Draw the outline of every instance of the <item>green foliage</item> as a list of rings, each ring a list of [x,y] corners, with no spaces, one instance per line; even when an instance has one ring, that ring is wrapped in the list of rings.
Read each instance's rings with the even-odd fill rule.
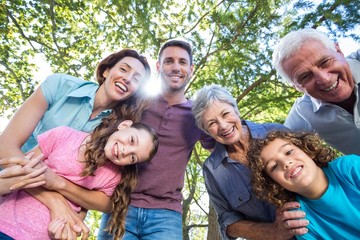
[[[240,112],[243,118],[260,122],[283,122],[294,100],[300,94],[278,78],[271,65],[271,56],[273,47],[279,38],[291,30],[306,27],[320,27],[328,31],[334,39],[344,36],[350,36],[360,42],[359,35],[352,33],[360,22],[358,1],[344,0],[316,1],[268,0],[168,0],[164,1],[150,0],[91,0],[3,0],[0,5],[0,114],[4,115],[14,111],[25,101],[42,79],[34,79],[34,75],[38,70],[38,65],[33,61],[36,56],[43,56],[50,65],[53,72],[62,72],[81,77],[87,80],[93,80],[96,64],[110,52],[127,47],[136,49],[156,59],[159,48],[162,42],[175,37],[183,37],[189,40],[194,47],[195,73],[187,89],[187,95],[192,96],[195,91],[204,85],[216,83],[225,86],[238,101]],[[197,145],[196,150],[197,155],[193,154],[186,176],[184,194],[184,238],[205,239],[208,207],[202,200],[206,195],[201,172],[201,164],[208,154]],[[98,228],[99,213],[90,212],[88,223],[94,229]]]
[[[90,231],[89,236],[89,240],[96,240],[97,238],[97,230],[99,229],[101,216],[102,216],[102,213],[97,211],[91,210],[93,211],[88,211],[85,221],[85,224],[89,227]]]

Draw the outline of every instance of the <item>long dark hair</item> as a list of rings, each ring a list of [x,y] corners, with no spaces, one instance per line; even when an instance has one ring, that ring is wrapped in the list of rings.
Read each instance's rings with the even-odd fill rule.
[[[121,172],[121,180],[115,189],[111,199],[112,206],[111,213],[111,217],[108,224],[108,230],[118,239],[122,237],[125,231],[125,220],[129,204],[130,204],[130,195],[137,185],[137,168],[136,164],[123,166],[120,170]],[[85,167],[80,176],[93,176],[97,168],[104,165],[108,160],[105,155],[104,148],[111,134],[118,130],[117,127],[123,120],[112,121],[110,118],[104,118],[99,126],[98,125],[92,133],[90,140],[86,143],[85,158]],[[153,147],[146,161],[150,161],[156,153],[158,148],[158,137],[154,129],[147,125],[140,123],[133,123],[131,127],[141,130],[146,130],[152,138]]]

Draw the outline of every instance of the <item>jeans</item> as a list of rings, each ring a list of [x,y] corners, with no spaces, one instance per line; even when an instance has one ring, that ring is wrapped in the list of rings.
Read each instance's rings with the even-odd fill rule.
[[[126,229],[125,235],[123,237],[124,240],[170,240],[182,240],[182,217],[181,213],[175,211],[164,209],[154,209],[140,208],[129,206],[125,227]],[[105,228],[110,216],[109,214],[103,214],[101,220],[100,228],[97,239],[100,240],[109,240],[113,239],[111,235],[103,229]]]
[[[5,234],[1,232],[0,233],[0,240],[12,240],[14,239]]]

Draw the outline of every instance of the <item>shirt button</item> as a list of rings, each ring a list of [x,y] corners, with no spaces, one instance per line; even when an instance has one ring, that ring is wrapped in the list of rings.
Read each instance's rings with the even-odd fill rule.
[[[243,200],[240,196],[238,200],[241,202],[243,201]]]

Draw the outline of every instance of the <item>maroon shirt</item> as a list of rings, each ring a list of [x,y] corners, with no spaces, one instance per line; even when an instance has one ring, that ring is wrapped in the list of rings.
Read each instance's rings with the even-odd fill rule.
[[[191,155],[192,150],[196,142],[200,140],[204,148],[209,149],[213,148],[215,143],[212,139],[196,127],[195,120],[191,112],[192,102],[189,100],[185,103],[169,106],[166,100],[161,97],[157,97],[148,110],[143,113],[141,122],[149,125],[154,128],[159,137],[159,147],[157,153],[152,160],[148,163],[139,164],[139,184],[131,196],[131,205],[136,207],[147,208],[160,208],[173,210],[182,213],[182,196],[181,191],[184,185],[184,176],[187,164]]]

